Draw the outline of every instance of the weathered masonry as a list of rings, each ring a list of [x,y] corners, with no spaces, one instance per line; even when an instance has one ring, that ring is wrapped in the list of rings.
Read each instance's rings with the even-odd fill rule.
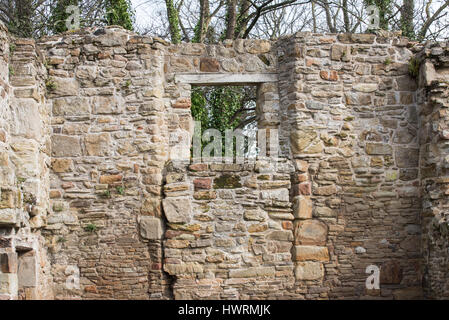
[[[300,33],[274,41],[236,40],[213,45],[191,44],[173,45],[157,38],[143,37],[114,27],[84,30],[35,40],[10,38],[2,26],[0,37],[0,299],[357,299],[408,299],[419,298],[442,299],[449,297],[448,239],[449,185],[449,45],[442,43],[415,44],[396,35]],[[194,126],[190,110],[191,85],[251,84],[257,86],[258,128],[279,131],[279,156],[276,161],[261,159],[251,164],[195,163],[173,160],[173,154],[190,150],[178,150],[180,137],[190,137]],[[380,267],[380,290],[366,290],[367,266]]]

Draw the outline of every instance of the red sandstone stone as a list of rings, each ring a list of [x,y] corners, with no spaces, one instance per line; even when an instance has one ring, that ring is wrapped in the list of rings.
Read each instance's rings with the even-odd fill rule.
[[[172,104],[173,108],[183,109],[187,109],[191,107],[191,102],[190,98],[179,98],[173,105]]]
[[[338,75],[337,71],[333,70],[329,71],[325,71],[324,70],[320,71],[320,77],[325,80],[332,81],[337,81],[338,79]]]
[[[217,72],[220,70],[220,66],[219,62],[215,59],[211,58],[206,58],[206,57],[200,59],[200,71],[205,72]]]
[[[192,164],[189,166],[189,170],[192,171],[206,171],[208,168],[208,164],[203,163],[199,163],[197,164]]]
[[[122,175],[103,175],[101,176],[100,177],[100,183],[105,184],[111,184],[115,182],[120,182],[122,179]]]
[[[194,183],[195,190],[200,189],[209,189],[211,188],[212,180],[209,178],[196,178],[198,179],[194,179],[193,183]]]

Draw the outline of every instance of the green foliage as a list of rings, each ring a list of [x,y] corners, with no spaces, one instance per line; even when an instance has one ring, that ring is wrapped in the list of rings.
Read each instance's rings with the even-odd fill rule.
[[[53,33],[59,33],[67,31],[66,22],[67,18],[72,14],[66,12],[66,8],[71,5],[76,6],[80,5],[78,0],[57,0],[54,5],[51,9],[50,17],[48,22],[49,28]]]
[[[101,197],[106,198],[111,198],[111,193],[109,189],[106,189],[108,190],[104,190],[101,194],[100,193]]]
[[[15,72],[12,65],[10,65],[8,66],[9,72],[9,76],[14,76]]]
[[[16,45],[13,43],[12,42],[9,46],[10,55],[11,54],[16,50]]]
[[[201,123],[201,131],[203,132],[208,129],[216,129],[221,132],[223,139],[223,149],[224,145],[225,131],[228,129],[234,130],[237,128],[243,128],[247,123],[251,123],[255,118],[255,87],[233,86],[219,86],[215,87],[193,87],[191,95],[191,110],[193,118]]]
[[[239,125],[241,118],[234,115],[242,108],[243,98],[244,92],[241,87],[233,86],[223,86],[221,87],[197,87],[192,90],[192,114],[195,120],[200,121],[202,125],[202,131],[211,128],[218,129],[223,135],[226,129],[235,129]]]
[[[31,194],[27,193],[25,194],[24,194],[23,198],[23,202],[31,205],[35,205],[37,202],[37,200],[36,196],[35,196]]]
[[[107,25],[118,25],[123,27],[129,30],[133,30],[133,24],[135,17],[134,11],[132,8],[130,0],[105,0],[106,21]]]
[[[391,58],[389,57],[387,57],[384,62],[385,65],[390,65],[392,62]]]
[[[379,10],[379,27],[384,30],[388,30],[389,28],[388,24],[389,25],[388,21],[390,16],[391,16],[392,12],[393,1],[391,0],[364,0],[366,6],[373,5],[377,6]]]
[[[209,128],[209,118],[207,106],[207,102],[204,90],[200,87],[192,87],[191,98],[191,110],[193,118],[197,121],[201,121],[201,127],[206,129]]]
[[[31,0],[19,0],[14,1],[2,1],[2,17],[6,17],[7,22],[5,22],[10,33],[18,37],[31,38],[37,26],[34,20],[34,15],[37,14],[33,11],[35,10],[37,1]],[[8,6],[9,3],[13,3],[13,5],[9,7]]]
[[[62,212],[64,209],[63,205],[60,203],[54,203],[53,206],[53,211],[56,212]]]
[[[125,188],[122,186],[117,186],[116,189],[117,193],[121,194],[119,195],[124,195],[125,193]]]
[[[91,223],[87,225],[84,228],[85,231],[90,232],[91,232],[91,233],[96,231],[98,228],[95,224]]]
[[[418,59],[414,57],[412,57],[409,61],[408,68],[409,74],[412,78],[416,79],[418,76],[419,75],[420,63]]]
[[[54,91],[56,88],[56,84],[52,78],[51,77],[47,79],[45,83],[47,91],[50,92]]]
[[[181,42],[181,36],[179,24],[179,14],[176,8],[175,8],[173,0],[165,0],[169,25],[171,37],[171,41],[173,44],[177,44]]]
[[[20,184],[21,184],[26,181],[26,178],[21,177],[17,177],[17,183]]]
[[[64,243],[68,240],[63,237],[58,237],[57,242],[60,243]]]
[[[128,81],[127,79],[123,85],[124,88],[128,89],[129,88],[131,84],[131,80],[128,79]]]

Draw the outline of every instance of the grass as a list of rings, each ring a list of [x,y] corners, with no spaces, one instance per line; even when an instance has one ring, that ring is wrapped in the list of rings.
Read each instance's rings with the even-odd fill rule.
[[[98,228],[95,224],[91,223],[87,225],[84,228],[85,231],[90,232],[91,232],[91,233],[96,231]]]

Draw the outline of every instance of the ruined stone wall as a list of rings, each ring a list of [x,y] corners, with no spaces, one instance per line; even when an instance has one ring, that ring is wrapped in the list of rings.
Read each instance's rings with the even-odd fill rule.
[[[422,221],[423,243],[423,258],[425,262],[424,277],[424,288],[427,297],[435,299],[445,299],[449,298],[448,243],[448,194],[448,187],[449,181],[448,177],[449,159],[448,153],[449,125],[448,121],[449,91],[448,83],[449,71],[449,49],[447,43],[428,44],[421,49],[416,58],[417,66],[421,66],[420,71],[419,106],[420,136],[420,171],[422,195]]]
[[[38,54],[33,40],[23,39],[10,39],[5,30],[1,29],[2,62],[1,67],[2,102],[0,114],[0,185],[1,189],[0,214],[0,253],[1,259],[0,298],[30,299],[52,298],[51,279],[46,251],[45,240],[41,234],[41,229],[46,223],[46,216],[48,205],[49,165],[49,124],[50,116],[45,97],[45,77],[46,71]]]
[[[318,36],[305,34],[295,38],[297,56],[294,82],[290,82],[292,95],[289,111],[291,122],[291,150],[297,166],[296,177],[297,185],[293,184],[292,191],[299,208],[304,208],[295,227],[295,237],[298,281],[298,271],[324,275],[323,283],[312,287],[308,284],[309,297],[325,296],[333,299],[371,297],[390,298],[421,297],[420,211],[418,165],[417,119],[415,94],[416,84],[409,76],[408,67],[412,52],[407,48],[408,40],[400,38],[369,35],[338,35]],[[365,291],[366,268],[371,264],[381,268],[381,290]],[[320,260],[301,253],[313,250],[303,244],[321,245],[321,263],[307,260]]]
[[[137,35],[114,26],[63,34],[34,41],[15,39],[13,52],[4,44],[2,69],[2,109],[0,125],[0,147],[2,151],[2,205],[14,192],[30,199],[17,206],[25,216],[23,228],[0,228],[1,232],[23,232],[39,239],[31,254],[41,256],[36,288],[57,299],[372,299],[443,298],[447,296],[447,258],[444,183],[446,79],[446,47],[424,48],[396,35],[300,33],[274,41],[256,40],[234,40],[212,45],[185,43],[176,46],[157,38]],[[257,86],[257,118],[259,130],[266,129],[269,137],[278,131],[278,144],[269,146],[270,157],[242,163],[190,163],[190,142],[194,129],[190,108],[191,85],[247,84]],[[381,290],[365,290],[366,268],[372,264],[380,268]],[[414,71],[420,66],[423,77],[419,82]],[[17,71],[11,77],[9,64]]]

